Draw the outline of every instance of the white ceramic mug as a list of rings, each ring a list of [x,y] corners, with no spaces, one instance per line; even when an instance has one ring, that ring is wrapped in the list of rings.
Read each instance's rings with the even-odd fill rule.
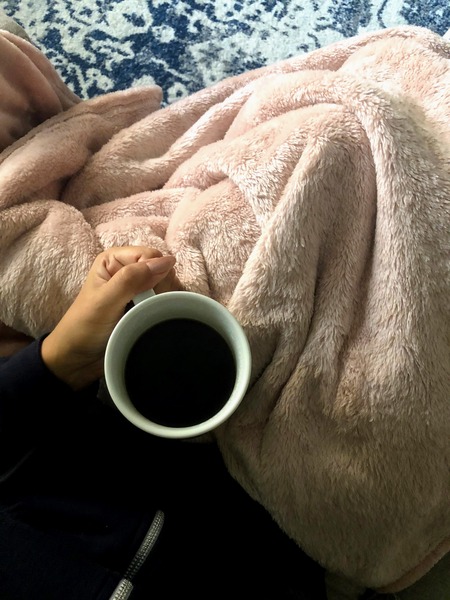
[[[222,305],[209,297],[192,292],[181,291],[167,292],[155,295],[151,290],[137,296],[134,300],[135,305],[123,316],[114,329],[108,341],[105,356],[105,381],[112,400],[117,408],[129,421],[142,430],[160,437],[173,438],[187,438],[201,435],[214,429],[228,419],[238,406],[246,393],[251,373],[251,354],[249,344],[242,327],[232,314]],[[143,334],[160,324],[180,319],[197,321],[211,328],[226,342],[227,350],[231,353],[235,373],[230,390],[220,407],[211,415],[197,422],[186,425],[168,425],[144,415],[131,400],[126,375],[126,367],[130,354]],[[150,362],[148,366],[149,389],[145,392],[147,405],[152,404],[152,385],[160,375]],[[178,344],[176,330],[172,332],[169,346]],[[205,377],[205,372],[199,367],[197,377]],[[211,389],[211,395],[215,394],[218,390]]]

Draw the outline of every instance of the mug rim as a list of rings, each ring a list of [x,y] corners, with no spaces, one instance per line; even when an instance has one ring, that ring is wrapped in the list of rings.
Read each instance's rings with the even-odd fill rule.
[[[185,438],[196,437],[215,429],[229,418],[235,411],[245,396],[250,381],[251,371],[251,349],[246,335],[241,325],[233,314],[221,303],[205,295],[189,291],[169,291],[147,297],[140,301],[122,316],[108,339],[104,360],[104,373],[106,385],[112,401],[125,418],[140,429],[146,432],[160,437],[171,438]],[[195,304],[202,303],[206,306],[213,307],[215,311],[227,325],[227,332],[226,341],[232,352],[236,367],[236,376],[234,388],[229,398],[219,411],[206,420],[189,426],[175,427],[160,424],[142,415],[133,404],[127,392],[125,391],[126,398],[121,397],[119,392],[111,392],[111,386],[115,387],[118,381],[122,381],[121,386],[125,389],[123,381],[123,368],[120,374],[116,373],[113,366],[114,352],[124,329],[128,327],[130,319],[134,319],[149,303],[163,304],[167,307],[167,302],[175,303],[194,296],[196,297]],[[181,316],[170,316],[166,319],[155,320],[154,324],[178,318],[192,318],[180,315]],[[194,319],[207,324],[222,335],[208,320],[198,317]],[[138,338],[131,341],[131,347]]]

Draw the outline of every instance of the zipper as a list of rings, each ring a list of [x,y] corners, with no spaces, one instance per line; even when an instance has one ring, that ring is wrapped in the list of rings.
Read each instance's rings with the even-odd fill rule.
[[[133,580],[148,557],[160,534],[164,523],[164,513],[158,509],[154,518],[139,548],[125,572],[124,576],[119,583],[109,600],[128,600],[133,590]]]

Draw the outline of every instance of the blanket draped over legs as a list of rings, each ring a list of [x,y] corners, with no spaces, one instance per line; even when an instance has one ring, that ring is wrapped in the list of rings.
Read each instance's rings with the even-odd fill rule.
[[[245,328],[253,352],[252,383],[239,410],[214,433],[231,475],[270,512],[282,529],[323,566],[364,586],[396,591],[422,577],[450,548],[450,43],[422,28],[400,27],[360,36],[229,79],[161,109],[161,90],[156,86],[126,90],[82,102],[68,90],[32,43],[5,32],[0,33],[1,48],[22,64],[20,75],[2,60],[1,75],[7,94],[0,102],[3,152],[0,156],[0,322],[26,335],[37,336],[54,326],[76,295],[97,252],[113,245],[146,244],[177,256],[177,273],[185,289],[208,295],[227,306]]]

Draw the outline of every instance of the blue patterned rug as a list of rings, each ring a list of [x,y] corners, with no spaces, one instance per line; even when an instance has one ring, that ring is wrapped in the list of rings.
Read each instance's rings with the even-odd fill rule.
[[[443,36],[450,28],[450,0],[171,0],[38,0],[6,0],[0,2],[0,7],[22,25],[35,43],[49,58],[71,88],[85,99],[102,93],[155,82],[163,88],[165,102],[171,102],[226,77],[321,47],[337,40],[368,31],[405,24],[424,26]]]

